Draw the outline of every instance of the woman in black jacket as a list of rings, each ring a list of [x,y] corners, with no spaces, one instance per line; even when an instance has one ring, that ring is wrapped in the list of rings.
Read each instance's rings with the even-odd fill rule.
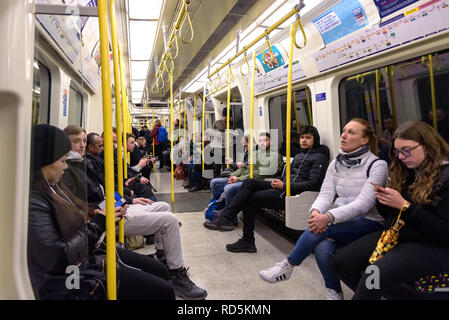
[[[423,296],[406,284],[421,277],[449,270],[449,185],[446,181],[449,175],[449,146],[439,134],[429,125],[419,121],[412,121],[404,124],[394,132],[390,154],[392,163],[389,169],[389,175],[391,182],[389,187],[374,186],[377,197],[376,205],[379,213],[385,217],[385,232],[381,231],[369,234],[346,246],[334,256],[332,265],[341,278],[355,293],[352,299],[379,299],[383,296],[394,299],[414,299]],[[428,297],[438,297],[429,293]]]
[[[71,148],[71,144],[67,135],[58,128],[48,125],[39,125],[34,127],[32,149],[33,147],[32,178],[29,207],[28,260],[30,275],[36,298],[41,299],[106,299],[105,291],[101,289],[107,285],[104,280],[105,268],[101,267],[101,256],[95,255],[95,249],[105,230],[105,213],[97,209],[91,221],[87,219],[87,204],[76,198],[59,182],[66,168],[67,155]],[[118,299],[174,299],[174,292],[168,281],[168,272],[165,266],[151,258],[121,249],[117,249],[117,259],[122,261],[117,273],[119,282]],[[75,281],[70,285],[72,277],[67,270],[79,269],[81,275],[78,288]],[[116,211],[116,221],[126,214],[126,208],[120,206]],[[90,286],[93,280],[97,285]],[[87,276],[88,272],[95,276]]]

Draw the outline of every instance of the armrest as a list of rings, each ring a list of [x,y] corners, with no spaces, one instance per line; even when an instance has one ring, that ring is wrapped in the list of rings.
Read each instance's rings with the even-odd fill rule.
[[[308,228],[309,212],[311,206],[318,196],[319,192],[305,191],[298,195],[285,198],[285,222],[287,227],[296,230],[305,230]]]

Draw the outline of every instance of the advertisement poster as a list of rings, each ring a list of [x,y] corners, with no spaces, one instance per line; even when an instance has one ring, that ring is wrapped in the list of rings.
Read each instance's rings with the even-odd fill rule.
[[[405,7],[418,1],[420,0],[374,0],[374,2],[378,9],[380,17],[382,18],[395,12]]]
[[[281,54],[276,46],[272,46],[272,52],[268,49],[263,53],[257,55],[257,58],[263,67],[265,72],[266,73],[267,73],[285,64],[284,60]],[[265,63],[262,58],[262,54],[264,54],[265,59]]]
[[[365,11],[358,0],[344,0],[312,21],[314,25],[315,25],[322,36],[323,40],[326,45],[331,43],[363,27],[368,25],[368,20]]]

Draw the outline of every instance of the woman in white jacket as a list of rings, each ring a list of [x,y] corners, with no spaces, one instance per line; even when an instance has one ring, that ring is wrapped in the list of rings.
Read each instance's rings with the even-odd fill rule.
[[[338,244],[347,244],[359,238],[368,233],[379,230],[382,226],[383,219],[378,213],[375,207],[376,195],[372,184],[385,185],[387,174],[387,163],[376,156],[378,149],[377,138],[374,134],[372,126],[364,119],[356,118],[347,123],[343,130],[340,140],[340,151],[336,158],[330,163],[318,197],[311,207],[310,212],[309,228],[299,238],[293,250],[288,257],[271,268],[260,272],[262,279],[272,283],[289,279],[294,266],[299,266],[305,258],[314,252],[327,289],[327,299],[332,300],[343,299],[342,291],[339,278],[331,268],[331,259]]]

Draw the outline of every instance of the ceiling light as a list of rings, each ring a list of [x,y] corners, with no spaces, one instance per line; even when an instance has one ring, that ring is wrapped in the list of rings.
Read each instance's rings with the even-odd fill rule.
[[[131,60],[149,60],[151,56],[154,41],[157,29],[157,21],[130,21],[130,42]]]
[[[149,64],[149,61],[131,61],[131,76],[132,80],[145,80]]]
[[[160,17],[163,0],[129,0],[129,15],[130,19],[159,19]]]
[[[145,80],[132,80],[131,84],[132,90],[133,91],[143,91],[144,89],[145,84]]]

